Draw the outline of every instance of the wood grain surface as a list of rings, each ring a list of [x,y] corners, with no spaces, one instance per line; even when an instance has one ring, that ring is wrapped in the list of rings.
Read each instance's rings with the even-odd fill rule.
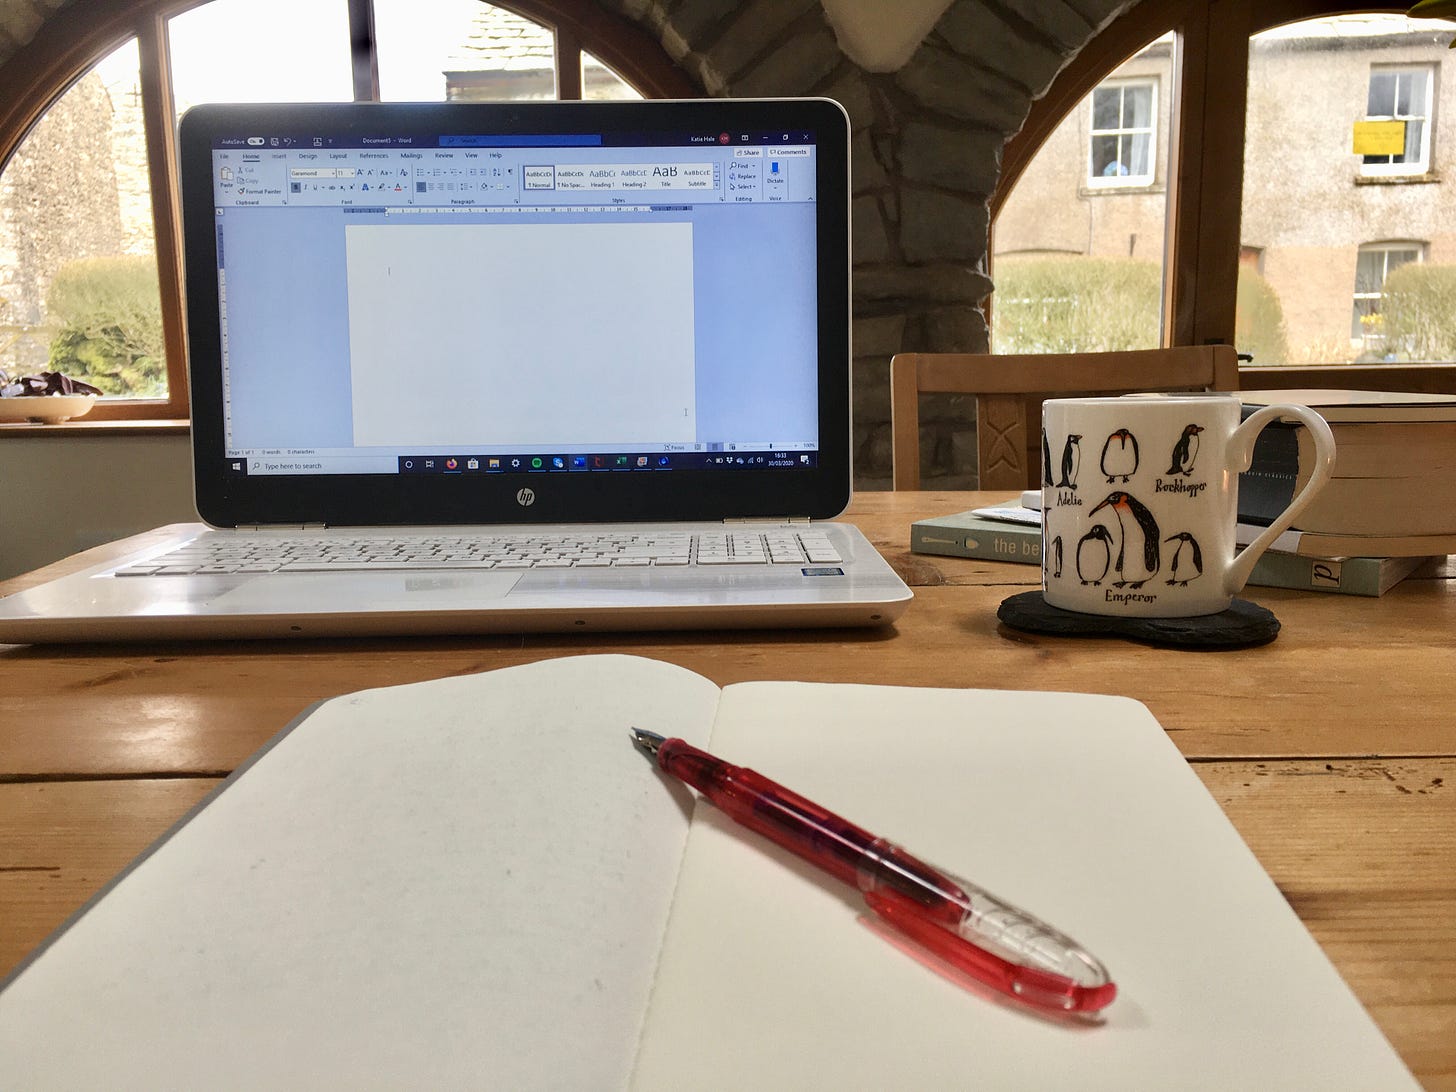
[[[723,684],[770,678],[1118,693],[1147,703],[1356,993],[1427,1088],[1456,1089],[1456,604],[1456,572],[1449,563],[1376,599],[1258,588],[1244,594],[1274,611],[1283,625],[1277,640],[1260,648],[1227,652],[1179,652],[1117,639],[1080,640],[1022,634],[997,622],[1001,599],[1038,584],[1036,567],[909,554],[909,522],[1006,499],[991,494],[877,493],[859,496],[849,514],[916,590],[916,601],[896,626],[884,630],[707,632],[36,647],[0,646],[0,975],[4,974],[259,746],[314,702],[352,690],[488,670],[563,655],[616,651],[672,661]],[[117,555],[104,547],[0,585],[0,595]]]

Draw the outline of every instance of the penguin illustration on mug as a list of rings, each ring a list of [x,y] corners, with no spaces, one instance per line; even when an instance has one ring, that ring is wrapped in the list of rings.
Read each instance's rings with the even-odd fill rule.
[[[1161,534],[1153,514],[1146,506],[1124,491],[1112,492],[1088,513],[1089,517],[1104,509],[1111,509],[1116,518],[1118,526],[1118,544],[1116,558],[1112,566],[1120,578],[1112,583],[1114,587],[1139,588],[1160,570]]]
[[[1078,576],[1082,585],[1100,586],[1111,566],[1112,555],[1111,548],[1112,537],[1108,529],[1103,523],[1097,523],[1078,542],[1076,554],[1076,567]]]
[[[1165,543],[1177,543],[1169,561],[1169,579],[1165,582],[1170,586],[1184,587],[1203,573],[1203,561],[1202,550],[1196,539],[1189,533],[1185,531],[1166,538]]]
[[[1108,483],[1112,484],[1120,477],[1125,484],[1137,470],[1139,463],[1139,450],[1137,440],[1127,428],[1120,428],[1109,435],[1102,450],[1100,464]]]
[[[1077,479],[1080,467],[1080,461],[1081,455],[1079,443],[1082,438],[1080,434],[1069,434],[1064,445],[1061,456],[1060,471],[1060,480],[1056,484],[1058,488],[1077,489]]]
[[[1199,434],[1204,431],[1203,427],[1190,422],[1184,429],[1171,454],[1170,466],[1166,473],[1170,475],[1192,475],[1199,447]]]

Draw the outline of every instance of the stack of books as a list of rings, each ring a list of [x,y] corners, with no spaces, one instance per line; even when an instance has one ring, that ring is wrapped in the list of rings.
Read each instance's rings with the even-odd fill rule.
[[[1246,414],[1263,405],[1286,401],[1308,406],[1327,420],[1335,437],[1337,453],[1333,479],[1294,521],[1295,532],[1277,548],[1303,556],[1413,557],[1456,553],[1456,396],[1338,390],[1241,391]],[[1265,429],[1258,440],[1250,470],[1239,478],[1239,516],[1242,523],[1267,526],[1312,475],[1313,446],[1305,429],[1281,423]]]
[[[1040,492],[1030,491],[1003,504],[913,522],[911,529],[911,552],[1037,564],[1041,562]],[[1301,532],[1290,531],[1281,536],[1256,562],[1248,583],[1255,586],[1329,591],[1340,594],[1376,597],[1419,570],[1432,568],[1440,559],[1435,556],[1310,556],[1296,551],[1306,539]],[[1258,525],[1239,524],[1238,541],[1244,545],[1264,529]]]

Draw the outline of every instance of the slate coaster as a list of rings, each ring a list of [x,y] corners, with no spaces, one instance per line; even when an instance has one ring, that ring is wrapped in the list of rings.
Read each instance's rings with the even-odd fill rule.
[[[1013,595],[1002,602],[997,612],[998,618],[1009,626],[1023,631],[1064,636],[1120,636],[1162,646],[1198,649],[1230,649],[1251,647],[1271,642],[1277,635],[1281,624],[1270,610],[1236,597],[1229,608],[1217,614],[1183,618],[1148,618],[1103,616],[1069,611],[1047,604],[1040,589]]]

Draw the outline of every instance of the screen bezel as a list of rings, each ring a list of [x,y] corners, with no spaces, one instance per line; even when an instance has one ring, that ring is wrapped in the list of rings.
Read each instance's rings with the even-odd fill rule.
[[[837,103],[824,99],[703,101],[275,105],[207,104],[188,110],[179,127],[195,491],[199,514],[213,526],[272,524],[370,525],[713,520],[737,518],[832,518],[847,506],[851,492],[848,118]],[[623,133],[764,130],[783,128],[816,134],[819,447],[814,467],[774,470],[753,468],[487,475],[241,475],[229,472],[225,447],[212,152],[217,140],[246,132],[308,129],[343,136],[431,130],[491,134]]]

